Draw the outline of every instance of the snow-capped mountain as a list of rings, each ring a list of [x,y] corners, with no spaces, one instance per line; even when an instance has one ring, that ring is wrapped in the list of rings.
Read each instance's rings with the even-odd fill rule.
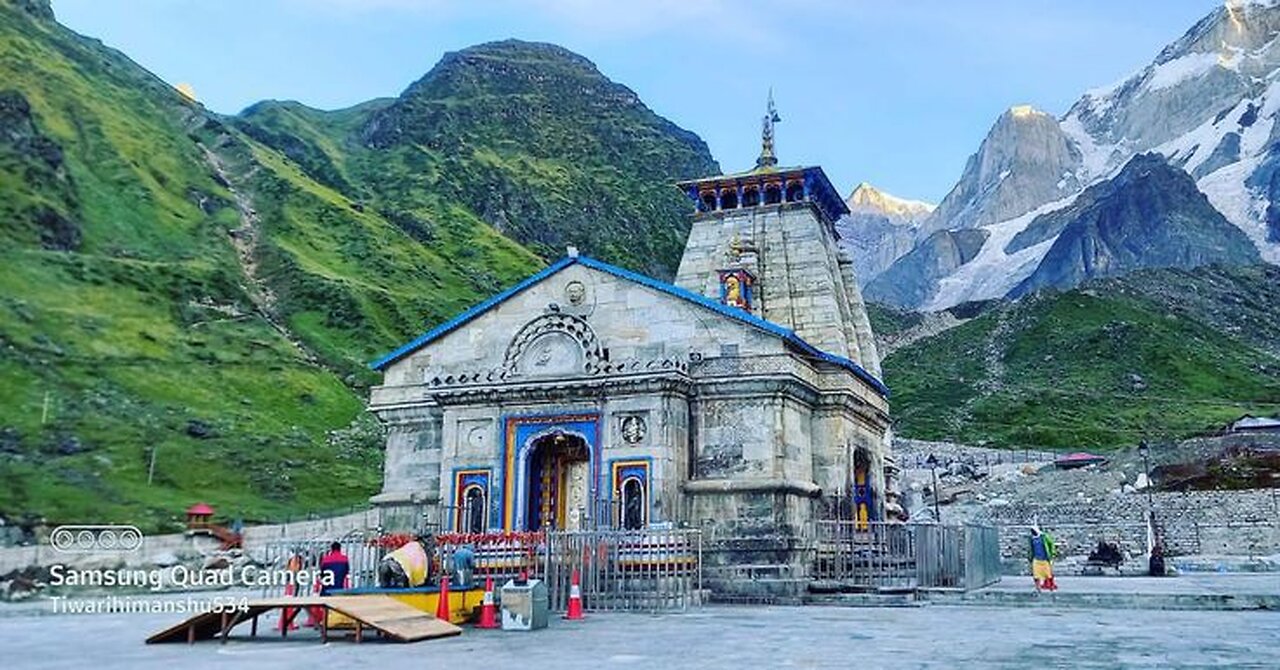
[[[986,238],[978,251],[953,268],[921,261],[922,244],[881,274],[881,279],[906,275],[911,264],[948,272],[906,292],[884,280],[868,286],[868,298],[906,306],[939,309],[969,300],[1004,297],[1034,274],[1061,278],[1075,275],[1060,268],[1039,268],[1060,258],[1047,256],[1064,225],[1046,225],[1039,217],[1070,207],[1087,186],[1112,179],[1138,154],[1153,151],[1165,156],[1170,164],[1189,173],[1213,207],[1249,238],[1262,260],[1280,264],[1280,40],[1280,4],[1274,0],[1232,1],[1216,9],[1159,53],[1153,62],[1119,83],[1085,93],[1060,120],[1021,106],[1002,115],[968,164],[959,182],[921,227],[923,232],[980,228]],[[1156,250],[1127,259],[1126,268],[1165,266],[1168,255]],[[1023,232],[1031,227],[1058,231],[1029,245]],[[1208,215],[1179,220],[1186,225],[1216,226]],[[1247,263],[1246,254],[1234,253],[1228,257]],[[1099,275],[1087,267],[1081,279]]]
[[[919,225],[934,209],[934,205],[920,201],[903,199],[884,192],[863,181],[856,187],[846,201],[851,213],[836,224],[842,245],[852,256],[863,286],[899,258],[911,250],[919,240]]]
[[[1044,203],[1077,191],[1081,187],[1074,173],[1082,160],[1079,150],[1064,133],[1053,116],[1025,105],[1012,107],[1000,116],[975,154],[968,160],[960,180],[942,201],[924,226],[927,231],[978,227],[1010,219],[1025,213]]]

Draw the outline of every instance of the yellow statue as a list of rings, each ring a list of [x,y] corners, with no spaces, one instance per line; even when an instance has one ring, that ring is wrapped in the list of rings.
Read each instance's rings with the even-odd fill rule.
[[[728,275],[725,279],[725,304],[732,306],[742,308],[746,307],[745,301],[743,300],[741,288],[741,283],[738,277],[734,275]]]

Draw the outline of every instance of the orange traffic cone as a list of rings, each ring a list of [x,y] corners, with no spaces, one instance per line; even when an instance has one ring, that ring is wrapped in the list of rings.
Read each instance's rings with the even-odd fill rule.
[[[582,606],[579,571],[575,569],[572,574],[570,593],[568,605],[568,609],[564,617],[567,620],[580,620],[584,618]]]
[[[495,610],[493,586],[493,580],[491,576],[486,579],[485,591],[483,597],[480,620],[476,627],[482,629],[497,629],[499,626],[495,618]]]
[[[437,619],[448,622],[450,621],[449,586],[449,580],[447,575],[441,577],[438,603],[435,615]]]

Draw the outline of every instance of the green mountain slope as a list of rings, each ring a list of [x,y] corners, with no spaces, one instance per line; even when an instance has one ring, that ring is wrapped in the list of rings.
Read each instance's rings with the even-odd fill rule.
[[[511,174],[490,164],[526,159],[486,148],[471,134],[461,141],[476,151],[433,164],[432,152],[411,141],[374,149],[360,143],[373,117],[403,101],[379,100],[336,112],[321,112],[291,103],[262,103],[231,119],[210,114],[122,55],[56,24],[45,2],[0,0],[0,367],[0,518],[45,517],[54,522],[127,521],[152,529],[170,527],[186,505],[200,499],[250,520],[335,509],[367,499],[380,482],[379,430],[362,410],[368,360],[541,266],[552,245],[526,247],[489,223],[492,213],[463,195],[490,193],[501,182],[513,201],[543,204],[516,215],[528,240],[564,224],[563,213],[585,207],[576,193],[556,191],[566,182],[530,178],[508,183]],[[658,153],[683,142],[694,149],[673,159],[622,156],[617,162],[660,170],[690,159],[692,168],[712,165],[704,145],[638,106],[661,140],[643,145]],[[639,259],[640,244],[627,248],[597,229],[587,237],[606,258]],[[671,190],[668,206],[643,225],[680,230],[688,224],[673,217],[679,194]],[[539,164],[589,163],[576,153],[548,151]],[[603,163],[574,168],[638,180],[634,168],[614,173]],[[658,188],[688,174],[646,175]],[[500,116],[467,131],[494,135]],[[625,114],[612,131],[628,134]],[[608,222],[620,235],[625,217]],[[564,117],[564,129],[584,120]]]
[[[1102,448],[1131,444],[1145,437],[1166,438],[1216,429],[1242,414],[1280,414],[1280,286],[1280,268],[1265,266],[1230,268],[1213,266],[1194,270],[1143,270],[1121,278],[1092,282],[1066,293],[1038,293],[1014,303],[994,302],[973,320],[895,351],[884,363],[885,379],[893,390],[894,411],[900,435],[924,439],[944,439],[1015,447]],[[910,320],[897,312],[878,312],[880,319],[910,325]]]
[[[364,444],[345,451],[326,440],[326,431],[348,425],[361,410],[361,401],[336,375],[314,363],[254,312],[227,231],[239,223],[230,193],[211,173],[196,142],[202,113],[120,54],[9,4],[0,5],[0,233],[0,343],[5,353],[0,362],[0,510],[8,517],[38,514],[64,521],[126,520],[157,528],[195,499],[207,497],[229,512],[263,517],[309,506],[327,508],[357,500],[376,484],[377,452]]]
[[[443,203],[458,204],[494,228],[548,259],[560,257],[568,245],[663,278],[673,276],[687,235],[689,205],[671,181],[719,173],[702,140],[651,112],[631,90],[604,77],[590,61],[557,46],[512,40],[481,45],[448,54],[431,71],[396,98],[337,112],[320,112],[295,103],[264,102],[243,112],[235,122],[245,133],[287,155],[318,181],[359,195],[364,204],[380,212],[415,235],[429,237],[449,222]]]

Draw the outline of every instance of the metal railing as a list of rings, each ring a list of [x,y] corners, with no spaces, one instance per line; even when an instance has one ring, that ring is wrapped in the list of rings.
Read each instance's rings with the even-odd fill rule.
[[[552,532],[548,534],[544,563],[551,608],[558,611],[566,608],[573,575],[578,572],[584,609],[595,611],[682,611],[701,603],[701,534],[695,530],[645,530],[609,530]]]
[[[701,534],[695,530],[644,529],[631,531],[603,529],[576,531],[551,531],[531,533],[447,534],[437,537],[440,563],[447,568],[460,547],[466,546],[473,550],[475,583],[492,576],[497,586],[521,573],[546,582],[550,608],[554,611],[566,611],[573,575],[577,572],[584,609],[591,611],[661,611],[684,610],[701,602]]]
[[[976,589],[999,581],[1001,572],[999,534],[997,528],[977,525],[949,526],[933,524],[901,524],[841,520],[815,522],[812,578],[841,590],[907,590],[921,588]]]
[[[273,541],[264,545],[260,556],[255,556],[264,566],[272,571],[305,571],[309,574],[318,574],[322,556],[331,550],[332,540]],[[334,585],[339,588],[361,588],[377,586],[377,567],[386,550],[380,547],[371,545],[364,534],[353,533],[337,541],[341,544],[343,553],[348,557],[350,568],[345,585]],[[262,586],[262,597],[286,595],[311,595],[319,590],[318,584],[303,585],[287,590],[288,584],[281,580],[276,580]]]

